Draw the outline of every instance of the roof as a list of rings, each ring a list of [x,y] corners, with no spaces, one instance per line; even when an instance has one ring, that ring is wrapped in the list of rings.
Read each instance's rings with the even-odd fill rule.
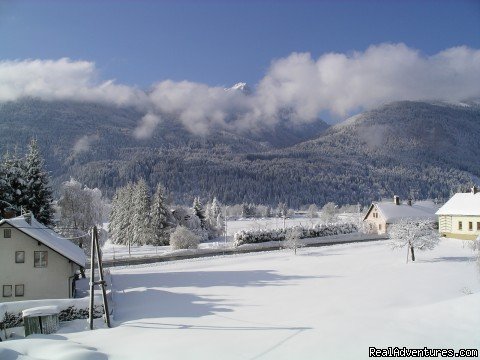
[[[437,219],[436,214],[435,214],[439,207],[440,206],[430,201],[420,201],[409,205],[404,203],[397,205],[392,202],[383,202],[373,203],[371,207],[376,206],[381,216],[385,219],[386,223],[394,223],[402,219],[422,219],[436,221]],[[370,212],[371,208],[367,214]]]
[[[30,225],[23,216],[13,218],[0,220],[0,225],[8,224],[31,237],[82,267],[85,267],[86,259],[84,251],[72,242],[60,236],[52,230],[40,223],[32,216]]]
[[[438,215],[474,215],[480,216],[480,191],[475,194],[471,192],[468,193],[457,193],[440,208],[436,213]]]

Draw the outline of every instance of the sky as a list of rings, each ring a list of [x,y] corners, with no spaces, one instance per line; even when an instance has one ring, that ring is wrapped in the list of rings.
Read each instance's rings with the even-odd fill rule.
[[[398,99],[424,100],[430,92],[438,99],[454,92],[467,98],[480,97],[480,89],[475,84],[480,72],[480,1],[405,0],[361,1],[286,1],[226,1],[88,1],[18,1],[0,0],[0,102],[26,96],[54,98],[72,97],[75,92],[83,99],[100,98],[118,105],[134,103],[149,115],[148,124],[157,122],[161,112],[177,112],[191,130],[204,131],[212,125],[227,126],[227,119],[234,112],[243,116],[238,126],[254,126],[258,117],[269,123],[282,105],[292,110],[298,119],[309,121],[320,113],[328,112],[339,119],[383,102]],[[219,90],[239,82],[246,82],[255,90],[249,101],[232,95],[224,96]],[[406,77],[421,78],[422,83],[402,80]],[[367,89],[373,88],[370,98],[361,93]],[[192,109],[192,98],[199,99]],[[400,80],[399,90],[392,91]]]

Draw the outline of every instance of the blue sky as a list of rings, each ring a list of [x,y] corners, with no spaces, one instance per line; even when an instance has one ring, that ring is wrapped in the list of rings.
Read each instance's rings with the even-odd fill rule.
[[[402,43],[429,56],[449,47],[464,45],[476,49],[480,48],[480,1],[221,1],[96,1],[0,1],[0,60],[29,59],[58,59],[63,57],[94,62],[102,78],[115,79],[120,83],[147,88],[154,82],[169,79],[177,81],[185,79],[210,85],[229,85],[241,80],[253,84],[258,83],[267,71],[272,60],[285,57],[294,52],[311,52],[313,59],[327,52],[350,53],[355,50],[364,51],[369,45],[389,42]]]

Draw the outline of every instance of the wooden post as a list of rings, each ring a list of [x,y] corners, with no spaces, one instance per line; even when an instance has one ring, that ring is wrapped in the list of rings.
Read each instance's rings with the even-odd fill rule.
[[[90,267],[90,296],[89,317],[89,324],[90,330],[93,330],[93,320],[94,298],[94,289],[95,281],[94,277],[95,273],[94,271],[95,251],[95,235],[93,231],[92,230],[91,241],[91,255],[90,262],[91,260]]]
[[[103,271],[103,267],[102,263],[101,252],[98,241],[98,233],[96,225],[93,229],[94,237],[95,235],[96,249],[99,272],[99,281],[102,291],[102,295],[104,308],[105,320],[109,328],[111,327],[110,324],[109,312],[107,299],[106,292],[106,284],[104,280]]]
[[[106,323],[109,328],[111,327],[109,313],[108,304],[106,294],[106,283],[104,279],[103,272],[103,267],[102,263],[101,252],[98,240],[98,233],[97,228],[95,225],[92,230],[91,258],[91,264],[90,287],[90,300],[89,317],[89,321],[90,329],[93,330],[93,321],[94,299],[94,285],[100,285],[102,292],[103,306],[105,319],[104,319]],[[94,281],[94,269],[95,253],[97,258],[99,273],[99,281]]]

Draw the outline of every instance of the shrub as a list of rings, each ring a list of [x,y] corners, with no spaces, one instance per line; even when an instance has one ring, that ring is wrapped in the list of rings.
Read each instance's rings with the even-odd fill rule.
[[[237,246],[250,243],[259,243],[273,241],[285,241],[287,233],[291,231],[291,227],[286,229],[260,230],[250,230],[237,232],[234,237],[234,245]],[[297,227],[300,233],[300,238],[313,238],[320,237],[343,234],[353,233],[358,231],[356,225],[349,223],[343,223],[341,224],[317,225],[311,228]]]
[[[173,249],[196,249],[198,246],[200,240],[199,236],[194,233],[185,227],[183,226],[178,226],[175,230],[170,236],[170,244]]]

